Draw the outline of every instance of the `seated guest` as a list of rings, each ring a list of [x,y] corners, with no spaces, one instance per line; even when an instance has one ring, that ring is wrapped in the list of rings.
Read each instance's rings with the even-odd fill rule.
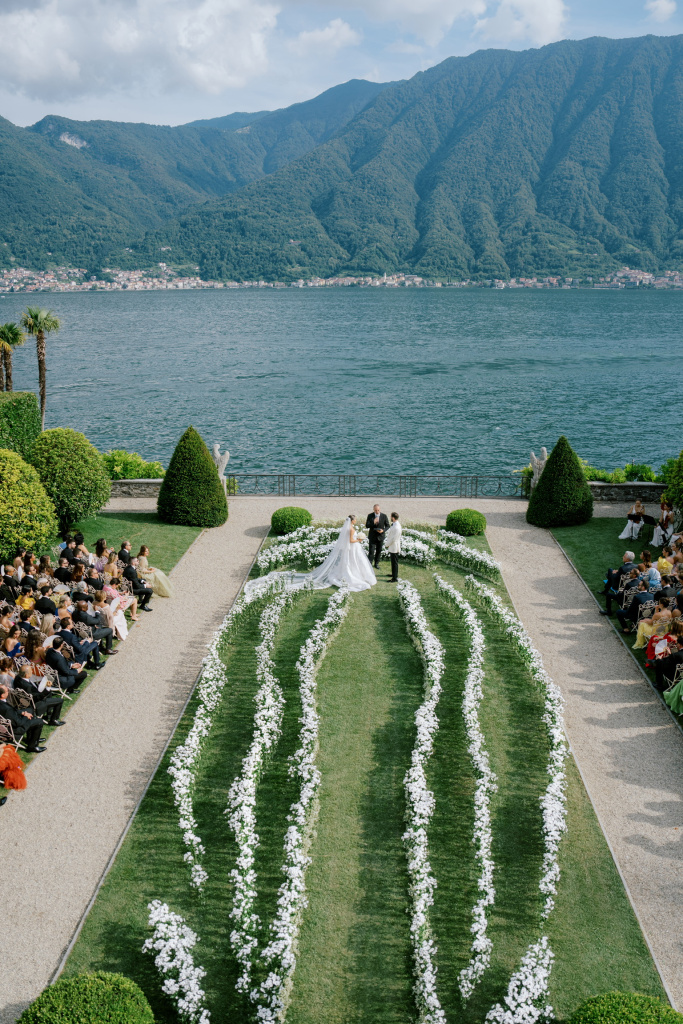
[[[96,541],[95,550],[94,567],[101,573],[105,565],[107,563],[109,554],[105,538],[101,538]]]
[[[57,569],[55,569],[54,574],[55,579],[64,584],[69,584],[72,580],[72,570],[67,559],[62,556],[59,560],[59,564]]]
[[[10,627],[7,637],[2,642],[0,649],[0,655],[14,659],[22,652],[22,634],[19,626],[16,624]]]
[[[85,580],[85,566],[80,562],[77,561],[72,564],[72,586],[74,587]]]
[[[117,629],[116,616],[115,614],[118,608],[112,608],[112,603],[107,603],[104,591],[100,590],[95,593],[92,603],[93,614],[99,616],[101,620],[107,626],[113,630],[115,635],[120,639],[124,639],[127,634],[127,626],[125,635],[122,637]],[[124,620],[125,625],[125,616],[123,616]]]
[[[21,588],[16,576],[16,569],[12,566],[5,566],[5,571],[0,589],[0,597],[8,603],[13,605],[20,593]]]
[[[131,554],[131,542],[126,540],[121,542],[121,547],[118,553],[118,559],[126,565],[130,564]]]
[[[104,580],[99,574],[96,569],[92,568],[87,571],[85,581],[88,587],[93,587],[96,591],[102,589],[104,585]]]
[[[4,640],[7,636],[10,628],[15,622],[12,610],[9,605],[3,605],[0,609],[0,640]]]
[[[61,652],[64,642],[61,636],[56,636],[53,641],[52,646],[45,651],[45,663],[57,672],[61,688],[68,693],[73,692],[79,688],[87,677],[87,672],[83,670],[82,664],[75,661],[70,664]]]
[[[35,601],[32,595],[32,591],[31,587],[22,587],[22,591],[16,601],[17,607],[33,610],[35,605]]]
[[[31,620],[33,614],[31,610],[21,610],[20,616],[19,627],[24,637],[30,632],[36,629]]]
[[[100,649],[103,654],[110,655],[117,653],[112,649],[113,629],[103,625],[99,616],[92,615],[88,613],[88,601],[84,598],[79,597],[76,601],[76,606],[74,611],[72,617],[74,623],[83,623],[91,628],[94,640],[100,641]]]
[[[45,723],[42,718],[31,712],[18,710],[6,701],[10,691],[5,687],[0,687],[0,716],[10,721],[15,738],[18,742],[25,738],[27,750],[32,753],[42,753],[46,748],[40,745],[40,740],[42,729]]]
[[[665,546],[662,550],[662,552],[657,561],[657,568],[660,574],[668,574],[671,572],[673,565],[673,556],[671,548]]]
[[[657,689],[662,690],[673,682],[677,665],[683,664],[683,622],[673,622],[666,638],[666,647],[655,654],[654,664],[655,674],[655,685]]]
[[[626,525],[618,539],[637,539],[642,528],[644,520],[645,507],[639,498],[632,507],[629,512]]]
[[[24,558],[27,552],[25,547],[17,546],[16,550],[16,554],[13,562],[13,566],[16,571],[23,566]]]
[[[652,542],[654,546],[659,547],[669,543],[673,530],[673,511],[672,507],[668,502],[663,500],[660,507],[661,513],[658,523],[654,530]]]
[[[61,622],[60,636],[72,649],[77,660],[88,667],[98,670],[103,667],[100,662],[100,653],[99,645],[96,639],[90,641],[80,638],[77,634],[73,632],[73,623],[71,618],[63,618]]]
[[[40,596],[35,604],[35,610],[39,612],[43,615],[50,614],[56,617],[58,609],[56,604],[52,599],[52,587],[46,584],[40,587]]]
[[[638,569],[640,573],[645,573],[652,567],[652,560],[651,553],[648,549],[644,549],[640,554],[641,561],[638,565]]]
[[[77,544],[74,550],[74,562],[82,564],[85,569],[90,566],[90,557],[85,546],[81,544]]]
[[[121,572],[118,565],[118,559],[116,554],[113,550],[108,554],[108,559],[102,571],[106,574],[113,578],[117,578],[120,576]]]
[[[623,556],[622,565],[617,569],[608,569],[606,574],[605,587],[600,593],[606,597],[606,609],[599,612],[604,615],[611,615],[612,611],[611,601],[616,595],[623,575],[630,575],[630,573],[636,566],[634,561],[635,555],[633,551],[626,551]]]
[[[648,640],[655,632],[662,636],[672,618],[668,600],[664,597],[656,603],[654,613],[651,618],[646,618],[639,620],[636,641],[633,646],[633,650],[647,647]]]
[[[74,563],[75,559],[75,553],[76,543],[73,537],[69,536],[66,541],[65,546],[62,551],[62,557],[64,557],[70,565]]]
[[[38,570],[38,575],[50,577],[54,575],[54,571],[51,562],[50,556],[45,555],[40,558]]]
[[[16,673],[12,660],[6,657],[0,657],[0,685],[12,689],[13,687],[14,677]]]
[[[88,558],[90,557],[90,553],[86,547],[85,544],[84,534],[80,531],[74,534],[74,540],[76,544],[77,548],[81,547]]]
[[[663,575],[661,578],[661,589],[655,594],[655,598],[664,597],[668,598],[671,602],[676,596],[678,592],[677,588],[673,585],[675,577],[669,575]]]
[[[138,559],[133,557],[124,570],[123,577],[131,583],[134,595],[138,600],[138,607],[142,610],[148,612],[153,611],[147,605],[153,593],[152,588],[146,586],[144,582],[139,576],[137,570]]]
[[[126,638],[128,630],[125,620],[125,611],[130,608],[132,622],[139,621],[137,600],[135,596],[123,593],[119,590],[120,580],[112,579],[103,589],[105,599],[110,600],[116,623],[116,630],[121,640]]]
[[[49,693],[45,679],[35,682],[32,678],[30,666],[22,666],[15,678],[15,689],[20,689],[27,693],[33,698],[36,714],[43,719],[49,727],[58,727],[65,724],[60,718],[63,705],[63,697],[53,696]]]
[[[165,573],[157,568],[150,567],[148,563],[149,547],[142,545],[137,557],[138,561],[137,571],[139,575],[145,583],[152,587],[154,593],[159,596],[168,598],[172,597],[172,588],[169,580]]]

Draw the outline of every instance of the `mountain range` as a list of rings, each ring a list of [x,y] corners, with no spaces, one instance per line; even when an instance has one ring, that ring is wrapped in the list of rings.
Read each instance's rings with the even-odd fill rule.
[[[683,36],[601,39],[560,42],[529,51],[487,50],[445,61],[407,81],[380,85],[355,80],[285,110],[234,115],[175,128],[47,118],[26,130],[0,120],[0,259],[36,266],[57,260],[145,266],[159,261],[162,248],[169,263],[193,262],[206,278],[291,280],[299,277],[402,271],[446,279],[475,279],[542,274],[591,275],[625,264],[650,270],[683,266]]]

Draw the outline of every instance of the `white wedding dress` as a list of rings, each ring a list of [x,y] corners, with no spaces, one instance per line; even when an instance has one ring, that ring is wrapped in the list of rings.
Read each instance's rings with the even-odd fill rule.
[[[343,583],[352,591],[357,592],[367,590],[377,583],[370,561],[361,544],[351,541],[352,525],[348,517],[341,528],[339,537],[331,551],[320,566],[308,573],[289,571],[277,571],[251,581],[245,585],[245,594],[249,595],[264,588],[272,581],[279,578],[283,580],[285,589],[299,589],[307,584],[314,589],[324,589],[332,586],[341,587]]]

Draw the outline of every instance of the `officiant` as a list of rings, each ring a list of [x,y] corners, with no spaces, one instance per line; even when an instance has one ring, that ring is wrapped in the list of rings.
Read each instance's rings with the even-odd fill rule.
[[[365,526],[368,532],[369,548],[369,561],[374,564],[375,569],[379,568],[379,563],[386,532],[390,525],[389,520],[385,513],[381,512],[379,504],[375,504],[372,511],[367,517]]]

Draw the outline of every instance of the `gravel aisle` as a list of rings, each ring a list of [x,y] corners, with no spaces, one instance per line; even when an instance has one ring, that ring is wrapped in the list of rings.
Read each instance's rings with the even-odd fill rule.
[[[0,813],[0,828],[6,865],[4,895],[5,949],[0,985],[0,1023],[10,1024],[54,973],[167,741],[194,680],[209,639],[235,597],[268,526],[271,513],[287,499],[243,496],[231,499],[228,525],[200,536],[172,573],[176,596],[172,601],[154,600],[154,615],[144,619],[71,711],[67,727],[50,739],[49,750],[30,767],[28,790],[12,796]],[[398,510],[403,520],[443,523],[446,512],[456,507],[477,507],[489,517],[488,538],[517,609],[567,702],[566,723],[574,754],[673,1000],[683,1007],[683,973],[678,968],[683,950],[683,889],[677,877],[683,850],[683,738],[647,685],[549,535],[526,525],[523,502],[513,500],[393,499],[382,500],[383,511]],[[338,519],[354,511],[363,522],[371,508],[372,498],[300,498],[316,518]],[[125,499],[126,510],[147,511],[147,503]],[[619,514],[614,506],[596,505],[596,515]]]

